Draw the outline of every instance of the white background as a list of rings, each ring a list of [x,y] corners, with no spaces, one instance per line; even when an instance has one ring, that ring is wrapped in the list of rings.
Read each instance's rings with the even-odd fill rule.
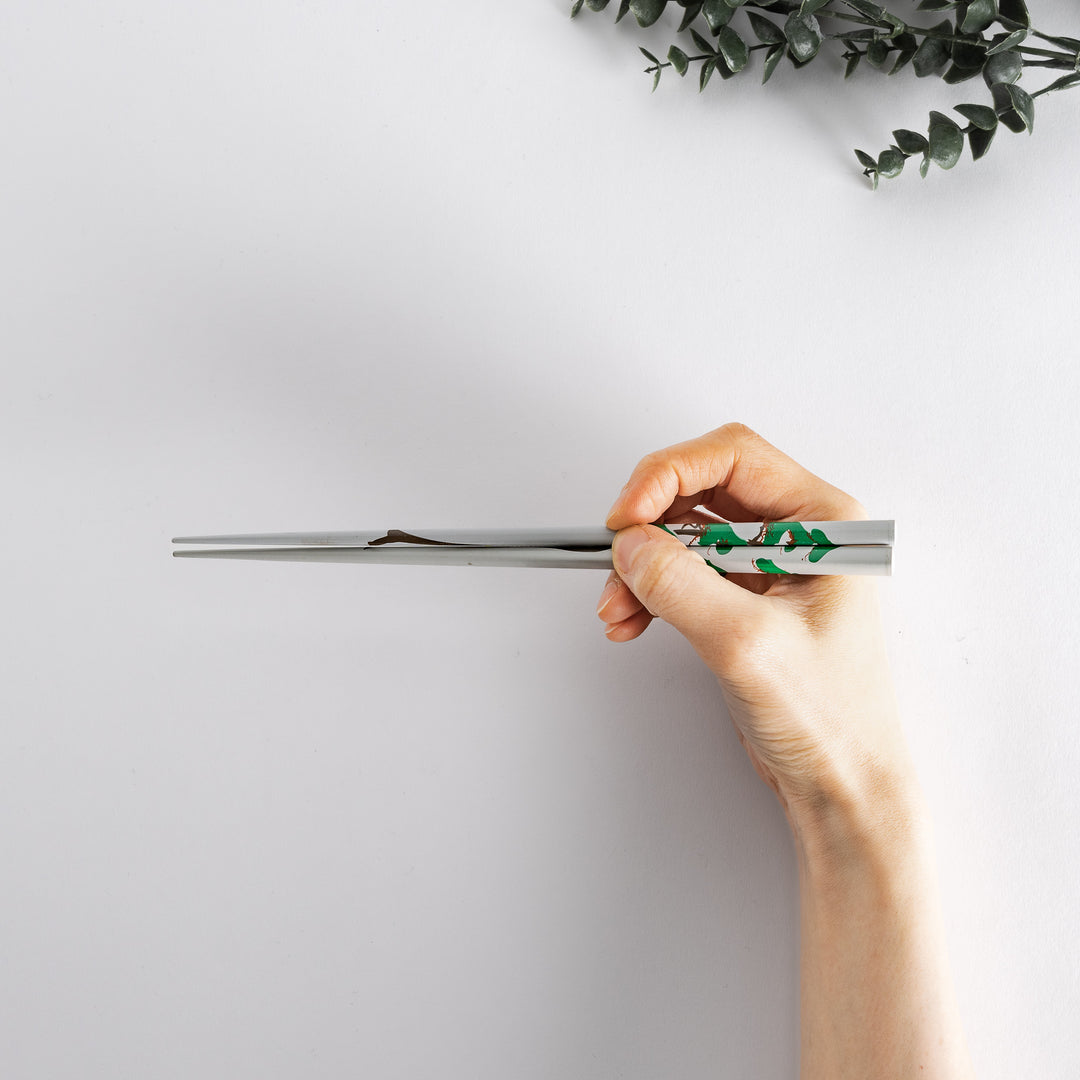
[[[884,149],[894,127],[925,128],[927,109],[986,99],[985,87],[862,70],[845,84],[835,53],[760,85],[760,68],[699,93],[670,74],[653,95],[636,45],[665,50],[675,36],[586,12],[569,22],[566,2],[33,3],[0,9],[3,605],[0,741],[0,1069],[6,1078],[140,1077],[791,1078],[798,1072],[796,868],[782,813],[743,756],[709,675],[667,626],[616,648],[592,613],[604,576],[577,572],[177,562],[169,537],[194,531],[597,523],[642,453],[739,419],[898,525],[897,574],[881,588],[899,695],[937,831],[944,903],[962,1009],[980,1077],[1075,1077],[1080,1070],[1077,659],[1076,303],[1080,92],[1041,97],[1033,137],[1002,132],[986,159],[920,179],[914,169],[871,194],[850,151]],[[1075,8],[1064,0],[1028,0],[1042,30],[1077,35]]]

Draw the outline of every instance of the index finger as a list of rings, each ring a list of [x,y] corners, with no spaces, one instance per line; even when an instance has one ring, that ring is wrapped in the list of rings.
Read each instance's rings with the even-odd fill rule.
[[[647,455],[641,460],[608,515],[607,526],[614,530],[663,519],[665,514],[677,515],[701,504],[729,518],[733,507],[762,520],[858,520],[868,516],[856,499],[813,474],[743,424],[731,423],[702,436]]]

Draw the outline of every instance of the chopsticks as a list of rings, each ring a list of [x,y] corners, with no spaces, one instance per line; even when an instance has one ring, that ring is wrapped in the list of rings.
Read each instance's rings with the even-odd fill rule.
[[[600,569],[612,569],[611,543],[614,533],[604,527],[587,527],[524,529],[463,529],[301,532],[188,536],[174,538],[173,543],[188,545],[228,545],[173,550],[176,557],[281,561],[360,563],[400,565],[450,565]],[[798,521],[660,525],[722,573],[813,574],[890,574],[895,523],[882,521]]]

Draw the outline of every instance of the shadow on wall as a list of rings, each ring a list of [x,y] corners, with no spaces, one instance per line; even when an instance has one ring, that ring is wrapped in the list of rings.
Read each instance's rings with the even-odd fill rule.
[[[552,756],[589,763],[579,777],[580,800],[565,804],[561,820],[574,866],[552,864],[550,872],[575,894],[552,961],[552,1015],[542,1022],[604,1048],[634,1077],[674,1070],[685,1076],[711,1075],[719,1061],[733,1075],[786,1078],[798,1068],[797,886],[794,860],[782,813],[749,764],[729,722],[716,682],[678,635],[661,625],[630,646],[611,647],[589,612],[562,619],[557,636],[543,647],[546,664],[528,669],[520,687],[522,739]],[[507,362],[503,345],[479,316],[456,320],[452,336],[403,289],[399,308],[376,307],[344,287],[312,298],[283,268],[259,285],[186,298],[184,308],[209,312],[189,347],[201,370],[191,373],[219,415],[229,415],[259,462],[262,447],[282,453],[295,477],[310,476],[339,500],[363,485],[365,506],[379,519],[407,504],[422,523],[462,522],[481,511],[492,524],[529,516],[541,522],[566,494],[565,470],[578,460],[594,423],[592,403],[554,384],[541,366]],[[528,571],[514,597],[543,623],[545,606],[577,588],[570,577],[550,586]],[[469,596],[474,612],[505,613],[505,579],[485,578]],[[572,724],[536,714],[554,678],[564,688]],[[391,620],[405,647],[413,647],[413,623]],[[536,483],[521,484],[522,462],[537,463]],[[399,711],[408,712],[408,699],[396,689]],[[566,1046],[550,1062],[565,1068]]]

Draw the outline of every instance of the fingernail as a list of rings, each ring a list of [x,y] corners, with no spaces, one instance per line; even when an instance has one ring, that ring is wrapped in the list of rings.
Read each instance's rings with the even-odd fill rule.
[[[610,581],[606,586],[601,594],[597,607],[597,616],[601,615],[606,607],[618,592],[619,584],[617,581]]]
[[[607,514],[604,522],[610,521],[615,512],[616,509],[631,486],[629,482],[623,486],[623,487]]]
[[[650,535],[643,526],[635,526],[618,534],[613,543],[613,558],[616,569],[620,574],[625,574],[632,570],[635,555],[639,549],[651,539]]]

